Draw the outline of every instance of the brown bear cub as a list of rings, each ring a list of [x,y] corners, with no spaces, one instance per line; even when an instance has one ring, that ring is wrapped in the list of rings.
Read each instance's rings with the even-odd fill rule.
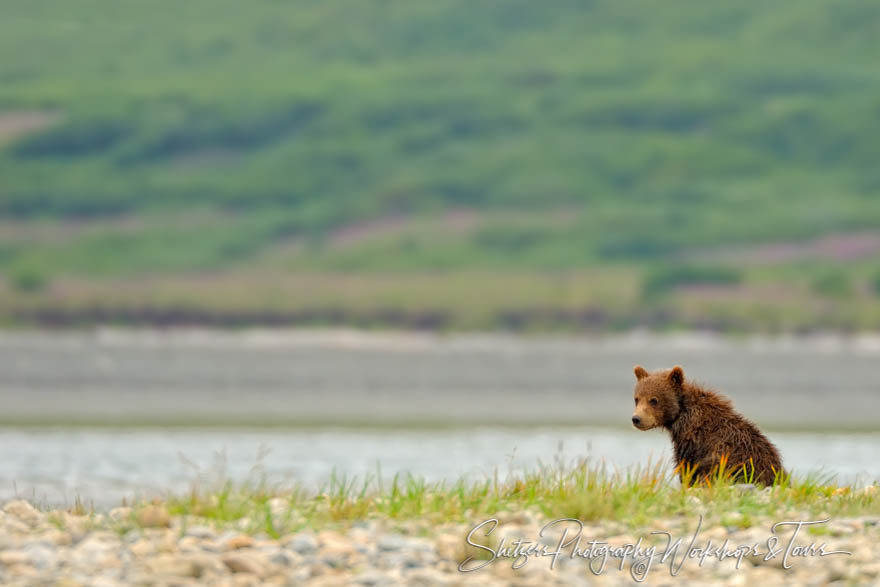
[[[715,474],[723,457],[727,457],[725,471],[731,472],[734,480],[739,482],[750,481],[766,485],[772,485],[779,475],[784,475],[780,456],[775,446],[747,419],[735,411],[730,401],[720,394],[685,380],[681,366],[651,373],[637,365],[634,369],[637,380],[634,392],[635,411],[632,417],[632,424],[641,431],[661,426],[669,431],[673,445],[675,462],[682,482],[702,482]]]

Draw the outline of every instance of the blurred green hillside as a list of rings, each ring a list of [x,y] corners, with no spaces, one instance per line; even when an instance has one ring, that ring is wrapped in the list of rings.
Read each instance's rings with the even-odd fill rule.
[[[8,322],[317,323],[437,327],[596,328],[690,326],[732,329],[880,328],[880,43],[880,4],[869,0],[716,4],[686,0],[655,2],[506,0],[502,2],[382,0],[210,1],[171,2],[16,0],[4,3],[0,31],[0,317]]]

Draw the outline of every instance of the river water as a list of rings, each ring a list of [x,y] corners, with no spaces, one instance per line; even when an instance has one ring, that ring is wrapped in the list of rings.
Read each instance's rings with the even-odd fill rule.
[[[661,431],[638,432],[629,425],[634,363],[652,369],[682,364],[686,374],[724,391],[741,411],[758,423],[781,449],[786,466],[799,475],[820,474],[840,482],[868,484],[880,479],[880,377],[880,339],[874,336],[728,339],[706,334],[660,336],[638,333],[596,339],[470,335],[373,334],[341,331],[243,332],[101,330],[76,333],[19,332],[0,335],[0,500],[18,494],[54,505],[70,503],[78,496],[103,508],[124,498],[147,497],[226,479],[320,486],[333,475],[390,477],[395,473],[409,473],[432,480],[478,479],[560,461],[571,463],[585,458],[614,470],[670,458],[668,437]]]

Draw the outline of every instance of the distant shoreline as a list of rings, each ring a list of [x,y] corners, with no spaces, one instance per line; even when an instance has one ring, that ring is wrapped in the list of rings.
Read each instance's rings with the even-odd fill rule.
[[[495,330],[432,331],[388,328],[362,328],[338,326],[317,327],[311,326],[247,326],[235,328],[183,325],[157,326],[87,325],[65,328],[48,328],[34,325],[11,327],[0,328],[0,345],[8,341],[19,341],[48,336],[57,337],[61,340],[86,339],[106,345],[120,344],[149,346],[172,344],[184,346],[221,346],[225,344],[269,347],[276,346],[310,346],[415,351],[436,346],[473,350],[539,343],[550,345],[564,345],[569,348],[587,345],[599,345],[603,347],[636,348],[653,344],[671,345],[680,350],[703,349],[708,345],[727,345],[760,350],[784,350],[851,351],[880,354],[880,331],[851,332],[836,330],[822,330],[800,333],[738,333],[699,329],[662,330],[636,329],[621,331],[571,333],[550,331],[526,332]]]

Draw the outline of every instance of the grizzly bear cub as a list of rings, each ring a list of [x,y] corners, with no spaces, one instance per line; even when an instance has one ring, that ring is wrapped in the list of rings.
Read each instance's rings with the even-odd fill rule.
[[[750,421],[735,411],[730,401],[720,394],[685,380],[681,366],[651,373],[637,365],[634,370],[637,380],[634,392],[635,411],[632,417],[632,424],[641,431],[661,426],[669,431],[673,445],[675,462],[682,482],[700,482],[715,474],[723,456],[727,458],[725,470],[732,472],[733,480],[771,485],[780,476],[785,474],[777,448]]]

